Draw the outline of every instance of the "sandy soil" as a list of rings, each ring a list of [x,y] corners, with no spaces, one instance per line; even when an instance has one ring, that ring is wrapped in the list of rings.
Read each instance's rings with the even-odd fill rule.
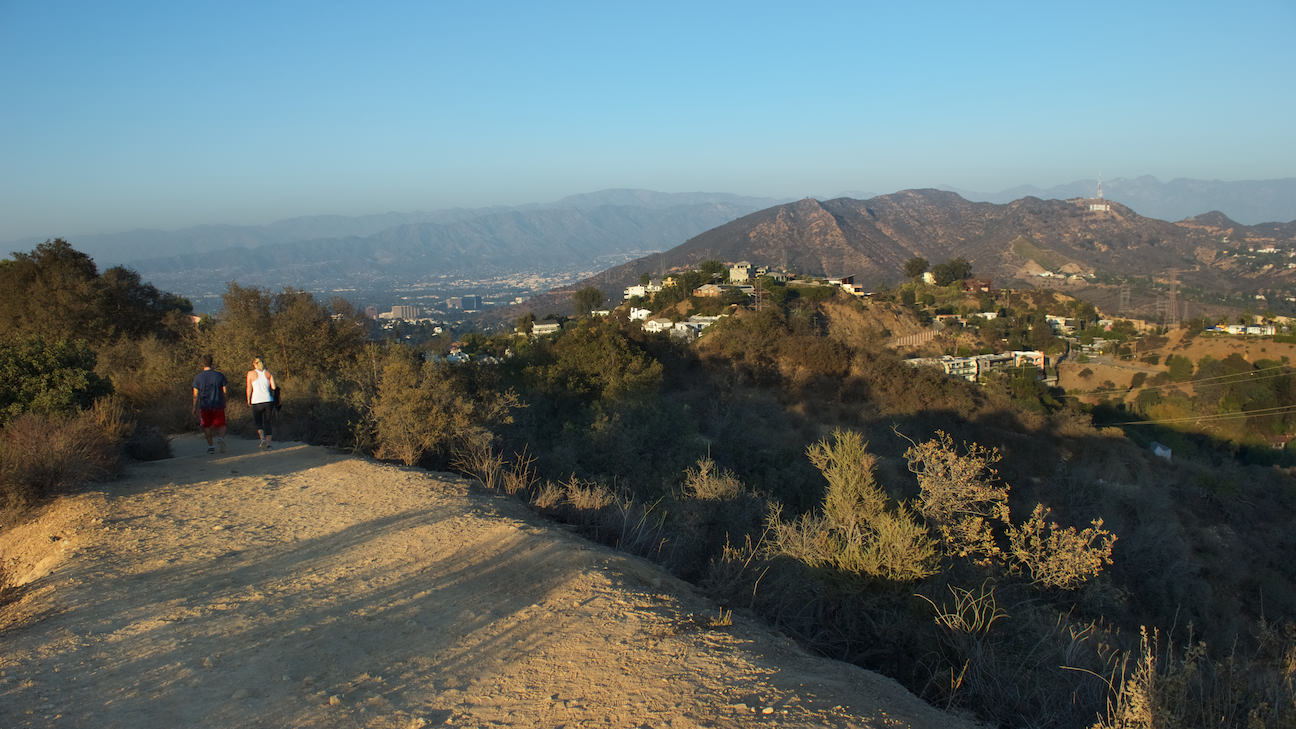
[[[587,542],[535,517],[517,502],[475,492],[456,477],[394,467],[293,443],[263,454],[249,441],[232,440],[229,454],[208,456],[198,437],[175,440],[175,459],[133,465],[124,479],[58,502],[32,523],[0,535],[0,554],[18,583],[0,613],[0,727],[164,728],[168,727],[748,727],[962,727],[966,723],[925,705],[892,681],[855,667],[808,655],[791,642],[739,614],[728,627],[710,625],[722,611],[654,566]]]

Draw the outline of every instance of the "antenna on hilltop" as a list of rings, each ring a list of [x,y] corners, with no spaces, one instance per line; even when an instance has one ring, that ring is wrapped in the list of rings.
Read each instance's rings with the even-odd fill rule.
[[[1101,176],[1100,174],[1097,181],[1097,197],[1088,201],[1088,211],[1095,213],[1106,213],[1111,211],[1111,207],[1104,199]]]

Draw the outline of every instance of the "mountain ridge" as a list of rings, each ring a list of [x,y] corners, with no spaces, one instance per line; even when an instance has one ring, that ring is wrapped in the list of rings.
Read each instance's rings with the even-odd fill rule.
[[[933,264],[957,257],[969,259],[977,276],[993,279],[996,286],[1035,287],[1082,273],[1076,286],[1091,286],[1096,278],[1114,283],[1136,276],[1165,281],[1173,274],[1182,284],[1235,294],[1296,285],[1290,268],[1245,269],[1225,251],[1238,246],[1273,247],[1296,252],[1296,222],[1245,226],[1216,211],[1176,223],[1143,216],[1119,202],[1093,199],[1047,200],[1028,196],[1005,204],[969,201],[954,192],[928,189],[902,191],[865,200],[842,198],[820,201],[809,198],[757,211],[695,236],[676,248],[622,264],[565,289],[560,294],[591,284],[612,295],[644,274],[696,266],[705,260],[741,261],[826,277],[852,276],[864,287],[881,287],[901,281],[904,261],[921,256]],[[1038,259],[1065,261],[1066,271],[1054,271],[1025,253],[1034,250]],[[1038,275],[1046,271],[1063,275],[1050,278]]]
[[[1256,180],[1227,181],[1176,178],[1164,183],[1150,174],[1133,178],[1117,178],[1100,181],[1105,197],[1120,201],[1143,216],[1172,221],[1182,220],[1215,209],[1228,209],[1231,218],[1249,225],[1296,220],[1296,177]],[[1096,197],[1100,180],[1086,179],[1045,188],[1028,185],[1018,186],[992,193],[967,190],[956,187],[948,188],[971,200],[1004,204],[1026,196],[1061,199]]]

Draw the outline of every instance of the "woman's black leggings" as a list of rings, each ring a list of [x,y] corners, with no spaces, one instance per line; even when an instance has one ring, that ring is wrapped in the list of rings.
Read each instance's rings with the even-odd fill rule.
[[[272,409],[273,403],[256,403],[251,406],[254,422],[257,429],[262,432],[264,436],[270,436],[272,433]]]

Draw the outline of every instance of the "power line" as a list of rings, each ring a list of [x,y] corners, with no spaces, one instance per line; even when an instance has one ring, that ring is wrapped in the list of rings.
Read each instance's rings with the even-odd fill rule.
[[[1185,422],[1222,421],[1244,419],[1256,416],[1269,416],[1280,415],[1296,411],[1296,405],[1286,405],[1249,411],[1180,417],[1155,420],[1131,421],[1106,424],[1113,426],[1158,425]]]
[[[1116,388],[1088,391],[1067,393],[1068,396],[1077,396],[1125,393],[1148,390],[1156,390],[1184,385],[1193,385],[1231,378],[1236,378],[1234,382],[1268,379],[1289,374],[1294,368],[1289,365],[1278,365],[1250,371],[1195,379],[1183,381],[1126,388]],[[1273,371],[1274,370],[1288,370],[1284,372],[1280,372],[1257,377],[1259,374]],[[1217,383],[1218,384],[1234,384],[1233,382]]]

